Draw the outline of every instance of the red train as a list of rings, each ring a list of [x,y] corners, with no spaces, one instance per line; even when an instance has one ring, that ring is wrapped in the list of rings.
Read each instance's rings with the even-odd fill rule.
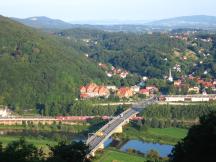
[[[97,117],[101,118],[103,120],[109,120],[113,118],[112,116],[56,116],[55,118],[60,121],[85,121],[93,119]],[[134,117],[129,120],[142,120],[145,118],[141,117]]]
[[[83,121],[90,120],[95,118],[95,116],[57,116],[55,117],[57,120],[64,121]]]

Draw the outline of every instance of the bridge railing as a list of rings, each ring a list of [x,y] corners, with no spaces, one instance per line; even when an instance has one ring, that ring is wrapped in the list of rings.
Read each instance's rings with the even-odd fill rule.
[[[107,123],[101,128],[97,131],[90,137],[87,139],[86,144],[89,144],[96,136],[97,138],[96,134],[99,132],[102,132],[106,127],[114,122],[115,122],[115,120],[119,118],[119,115],[115,117]],[[123,114],[123,116],[125,112],[126,113],[131,109],[129,109],[125,110],[125,111],[120,114]]]
[[[105,125],[96,132],[91,136],[87,139],[86,144],[89,144],[93,139],[97,137],[96,134],[99,132],[104,132],[102,131],[108,127],[108,125],[109,125],[113,123],[114,122],[116,122],[114,121],[120,117],[118,116],[115,117]],[[149,105],[156,101],[156,97],[154,96],[141,102],[137,104],[135,104],[131,107],[133,108],[142,107],[144,104],[145,106],[147,101],[147,105]],[[124,114],[131,110],[131,109],[132,108],[128,109],[121,113],[124,117]]]
[[[93,148],[93,150],[92,148],[90,152],[94,152],[99,148],[100,144],[102,144],[113,134],[113,130],[114,132],[116,128],[125,124],[125,122],[128,122],[126,120],[131,118],[132,116],[137,114],[138,113],[140,112],[134,111],[134,114],[132,114],[126,118],[126,119],[122,121],[115,127],[107,134],[106,135],[102,140],[101,138],[101,141],[97,144],[98,145]],[[128,111],[133,110],[131,108],[129,109],[126,110]],[[127,111],[123,112],[126,113],[126,112]]]

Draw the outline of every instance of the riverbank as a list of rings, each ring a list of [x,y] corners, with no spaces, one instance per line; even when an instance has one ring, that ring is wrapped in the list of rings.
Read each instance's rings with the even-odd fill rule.
[[[0,131],[3,130],[15,130],[13,131],[20,130],[26,130],[35,131],[39,131],[54,132],[52,131],[59,132],[65,132],[76,133],[80,133],[86,130],[91,126],[88,124],[80,123],[82,124],[76,125],[72,125],[56,124],[48,125],[38,124],[20,125],[0,125]]]
[[[46,145],[55,145],[62,140],[70,142],[72,140],[82,140],[86,138],[86,133],[89,129],[89,125],[9,125],[11,126],[0,125],[0,142],[4,145],[17,140],[21,137],[25,137],[25,139],[29,142],[34,144],[35,146],[44,148],[48,150],[48,146]]]
[[[137,139],[145,141],[159,143],[164,144],[175,145],[175,144],[186,136],[188,131],[187,129],[179,128],[150,128],[143,130],[137,130],[136,128],[132,127],[126,127],[124,130],[123,134],[119,134],[119,137],[125,139]]]
[[[57,142],[53,140],[47,138],[45,139],[46,138],[34,137],[25,137],[26,141],[33,144],[38,147],[48,147],[48,145],[53,146],[57,144]],[[0,141],[3,145],[3,146],[8,144],[9,143],[13,141],[17,141],[22,137],[20,136],[0,136]]]

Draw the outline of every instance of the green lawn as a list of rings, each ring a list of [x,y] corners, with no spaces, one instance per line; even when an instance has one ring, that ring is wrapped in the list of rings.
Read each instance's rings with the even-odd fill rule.
[[[47,147],[47,143],[49,145],[56,145],[57,143],[58,142],[47,139],[43,139],[30,137],[25,137],[26,141],[28,141],[28,142],[33,144],[38,147]],[[2,144],[5,145],[13,141],[15,141],[19,140],[20,137],[16,136],[0,136],[0,142],[4,143]]]
[[[123,137],[124,137],[127,139],[139,139],[151,142],[157,142],[161,143],[174,145],[179,141],[186,136],[188,131],[187,129],[177,128],[149,128],[146,130],[142,130],[140,131],[135,128],[131,127],[127,127],[129,128],[124,129],[123,133]]]
[[[112,150],[108,149],[110,150],[105,150],[103,154],[100,154],[100,156],[92,162],[144,162],[147,160],[144,157],[133,155],[122,152],[116,150]]]
[[[54,132],[52,131],[59,132],[65,132],[78,133],[88,130],[90,126],[86,124],[81,124],[80,122],[80,125],[66,125],[62,124],[60,129],[56,126],[59,124],[53,125],[42,125],[44,126],[33,125],[33,128],[32,126],[16,125],[0,125],[0,131],[1,129],[4,130],[31,130],[29,131],[34,130],[39,131]]]
[[[149,128],[148,131],[148,133],[160,136],[165,136],[174,138],[179,139],[180,139],[184,138],[187,134],[188,130],[187,129],[179,128]]]

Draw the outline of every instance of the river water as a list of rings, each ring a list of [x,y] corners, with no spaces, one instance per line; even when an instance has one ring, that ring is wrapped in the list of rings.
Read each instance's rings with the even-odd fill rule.
[[[130,140],[124,144],[120,149],[122,151],[127,151],[129,149],[133,149],[145,154],[149,152],[150,150],[154,150],[158,152],[159,153],[161,157],[167,157],[171,152],[173,148],[173,146],[169,145],[162,144],[156,143],[152,143],[136,140]]]
[[[167,157],[171,152],[173,148],[173,146],[172,145],[168,145],[164,144],[154,143],[146,142],[138,140],[130,140],[128,141],[121,146],[120,149],[122,151],[127,152],[128,149],[133,149],[142,153],[147,154],[150,150],[154,150],[158,152],[161,158],[162,157]],[[107,140],[104,144],[105,147],[109,147],[112,142],[112,140],[111,138]]]

